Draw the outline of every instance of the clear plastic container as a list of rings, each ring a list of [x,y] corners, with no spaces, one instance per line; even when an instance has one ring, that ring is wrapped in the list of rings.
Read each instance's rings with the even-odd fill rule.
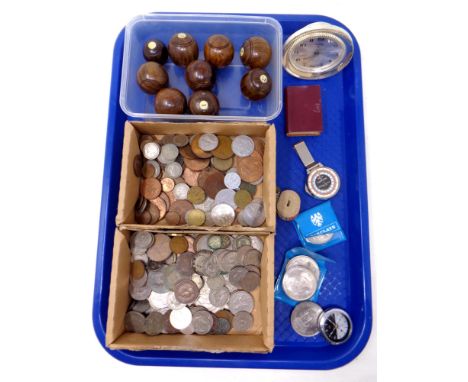
[[[280,113],[282,106],[282,27],[274,18],[257,16],[190,14],[149,14],[136,17],[126,26],[120,96],[120,107],[129,116],[142,119],[156,120],[160,119],[181,120],[268,121],[273,119]],[[190,34],[197,40],[199,48],[199,59],[204,59],[203,48],[206,39],[213,34],[223,34],[230,38],[234,46],[235,54],[232,63],[225,68],[216,70],[216,82],[213,92],[217,95],[220,105],[219,115],[213,116],[204,116],[187,114],[177,115],[157,114],[154,109],[154,96],[144,93],[137,84],[136,77],[138,69],[145,61],[142,53],[144,42],[151,38],[157,38],[167,45],[171,37],[177,32],[185,32]],[[246,39],[254,35],[263,36],[272,46],[272,58],[265,70],[270,74],[272,81],[272,90],[266,98],[258,101],[250,101],[243,96],[240,89],[240,80],[248,70],[242,63],[239,55],[240,47]],[[169,86],[181,90],[188,99],[192,91],[185,82],[185,69],[177,66],[170,59],[164,66],[169,76]]]

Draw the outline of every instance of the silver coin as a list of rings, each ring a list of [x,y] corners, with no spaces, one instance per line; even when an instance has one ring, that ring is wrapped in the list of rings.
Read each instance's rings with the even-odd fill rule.
[[[251,246],[252,244],[251,238],[249,236],[243,235],[239,235],[235,240],[235,249],[237,249],[243,246]]]
[[[147,249],[152,246],[153,242],[154,242],[154,238],[153,234],[147,231],[138,231],[133,234],[131,239],[131,243],[136,247]]]
[[[204,202],[199,204],[195,204],[194,207],[203,211],[206,213],[210,212],[215,203],[214,199],[211,198],[207,196]]]
[[[233,329],[237,331],[243,331],[241,332],[247,331],[252,327],[253,323],[253,316],[248,312],[244,311],[240,311],[234,315],[232,322]]]
[[[166,176],[172,179],[175,179],[181,176],[183,171],[183,169],[181,165],[177,162],[171,162],[173,163],[169,163],[165,168],[165,172]]]
[[[164,313],[169,310],[168,299],[169,294],[173,292],[160,293],[156,293],[153,290],[147,300],[152,309],[157,311],[161,313]]]
[[[235,172],[229,172],[225,175],[224,180],[224,185],[229,189],[235,190],[239,189],[241,183],[241,179],[239,175]]]
[[[147,284],[151,289],[153,291],[157,293],[165,293],[169,291],[165,281],[166,276],[163,268],[153,271],[149,271],[148,273],[148,277]]]
[[[139,312],[135,311],[126,312],[124,326],[125,324],[125,330],[128,332],[142,333],[144,332],[144,328],[145,318],[143,314]]]
[[[198,274],[204,275],[204,266],[206,262],[211,256],[211,252],[206,250],[202,250],[204,251],[199,251],[195,256],[193,266],[195,270]]]
[[[202,270],[202,274],[207,276],[210,277],[215,277],[221,273],[221,270],[216,260],[216,256],[210,256],[207,260],[203,265]]]
[[[157,158],[160,154],[161,149],[158,143],[154,142],[147,142],[143,147],[143,155],[146,159],[153,160]]]
[[[130,295],[133,299],[138,301],[145,300],[149,297],[151,293],[151,289],[149,286],[145,285],[141,286],[142,287],[137,287],[131,284],[129,286],[129,293]]]
[[[323,311],[321,307],[317,304],[309,301],[305,301],[296,305],[291,315],[291,325],[295,332],[304,337],[309,337],[317,335],[320,331],[319,319],[321,314]]]
[[[296,301],[302,301],[306,300],[310,298],[315,294],[317,287],[317,279],[314,274],[311,270],[307,268],[302,266],[298,265],[291,267],[284,273],[282,282],[282,286],[284,291],[287,296]]]
[[[136,257],[146,255],[147,248],[136,247],[138,246],[132,246],[131,249],[132,255]]]
[[[164,263],[168,265],[175,264],[177,260],[177,255],[174,253],[170,255],[169,256],[164,262]]]
[[[188,327],[192,322],[192,315],[191,311],[187,307],[183,307],[183,308],[177,310],[173,310],[170,314],[170,322],[171,324],[175,329],[182,330]]]
[[[215,328],[215,334],[221,334],[219,335],[226,334],[231,330],[231,326],[230,321],[225,318],[221,317],[217,319],[217,320]]]
[[[191,276],[193,272],[193,262],[194,254],[191,252],[186,252],[179,254],[179,255],[177,259],[176,268],[178,272],[185,276],[187,276],[191,277]]]
[[[190,335],[194,333],[194,328],[192,323],[191,323],[185,328],[180,330],[181,333],[186,335]]]
[[[223,203],[214,206],[211,212],[211,216],[215,225],[224,227],[232,224],[235,218],[235,214],[234,210],[230,205]]]
[[[178,301],[174,292],[168,292],[167,294],[166,301],[169,308],[169,309],[174,310],[178,310],[183,308],[187,305],[186,304],[179,301],[179,299]]]
[[[141,313],[146,313],[150,311],[151,307],[151,306],[148,300],[144,300],[142,301],[134,301],[131,306],[131,310],[134,311]]]
[[[211,331],[214,322],[213,317],[210,312],[204,311],[199,311],[195,313],[194,312],[192,323],[194,327],[194,332],[201,335],[207,334]]]
[[[309,269],[313,272],[316,279],[319,280],[320,274],[320,269],[316,261],[312,258],[308,256],[304,255],[300,255],[292,258],[287,262],[286,266],[286,270],[290,269],[290,268],[295,266],[298,265],[305,267]]]
[[[262,225],[265,221],[265,213],[263,201],[255,199],[247,205],[239,214],[239,221],[243,221],[244,225],[252,227],[258,227]]]
[[[190,188],[186,183],[180,183],[176,184],[173,190],[173,193],[176,200],[186,200],[187,198],[188,192]]]
[[[242,265],[240,263],[240,258],[237,252],[233,251],[228,251],[228,250],[223,253],[219,260],[219,265],[222,272],[226,273],[230,272],[232,268],[238,265]]]
[[[160,162],[164,164],[168,164],[175,161],[179,153],[179,149],[178,148],[175,144],[170,143],[162,146],[159,158],[158,158]]]
[[[165,283],[167,287],[169,290],[173,290],[177,282],[185,278],[187,278],[179,272],[178,272],[175,264],[173,264],[168,266],[164,269],[165,279]]]
[[[251,242],[251,246],[255,249],[256,249],[262,253],[263,253],[263,242],[261,238],[257,236],[250,236]]]
[[[201,135],[198,144],[198,145],[202,151],[208,152],[213,150],[217,148],[219,143],[218,137],[214,134],[210,133],[206,133]]]
[[[261,258],[262,254],[258,250],[252,249],[248,251],[247,251],[243,260],[243,265],[253,265],[259,267],[260,267],[261,263]]]
[[[225,284],[225,279],[223,275],[217,275],[219,276],[212,277],[208,277],[206,282],[208,286],[211,290],[214,290],[222,288]]]
[[[332,239],[333,235],[333,233],[326,233],[328,234],[317,235],[309,237],[306,238],[306,241],[312,244],[320,245],[328,242]]]
[[[253,153],[254,149],[254,141],[248,136],[244,135],[240,135],[236,137],[235,137],[232,142],[232,150],[234,154],[240,157],[245,157],[249,156]]]
[[[204,283],[203,279],[199,274],[195,273],[193,273],[191,279],[197,286],[200,290],[203,287]]]
[[[229,290],[225,287],[224,286],[218,289],[213,289],[210,291],[209,298],[210,303],[214,306],[219,307],[224,307],[227,303],[229,299],[230,295],[230,294]]]
[[[229,273],[229,282],[233,285],[239,287],[240,287],[242,279],[245,277],[248,272],[248,269],[242,266],[235,266],[237,267],[233,267]]]
[[[209,251],[210,255],[212,251],[208,244],[208,242],[210,235],[205,234],[203,235],[199,235],[196,240],[196,250],[197,252],[204,251]]]
[[[161,313],[154,311],[149,314],[146,318],[144,326],[144,332],[149,335],[157,335],[163,332],[163,317]]]
[[[235,191],[231,189],[222,189],[216,194],[215,199],[215,205],[221,204],[223,203],[227,204],[233,208],[233,209],[237,208],[237,204],[236,204],[234,199],[235,197]]]
[[[242,291],[237,291],[231,294],[228,304],[229,310],[234,314],[235,314],[241,311],[245,311],[251,313],[254,307],[254,300],[252,295],[248,292],[240,290]]]
[[[132,254],[131,262],[141,261],[147,265],[149,261],[148,257],[146,253],[142,253],[144,254],[139,255],[141,254],[136,255]]]
[[[154,160],[150,160],[146,162],[153,167],[155,172],[154,173],[153,177],[155,178],[159,177],[159,176],[161,172],[161,168],[158,162]]]

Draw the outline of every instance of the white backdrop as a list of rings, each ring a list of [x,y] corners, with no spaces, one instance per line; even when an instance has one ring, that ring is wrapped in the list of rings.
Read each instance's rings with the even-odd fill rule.
[[[94,1],[66,2],[2,2],[0,6],[0,132],[1,199],[0,217],[2,246],[0,368],[0,380],[106,380],[120,381],[160,379],[244,381],[375,381],[377,374],[376,330],[379,337],[379,376],[389,380],[438,379],[457,380],[466,356],[455,347],[466,343],[466,259],[468,252],[463,242],[467,225],[467,102],[466,89],[468,85],[465,19],[466,12],[454,2],[405,2],[318,1],[296,2],[251,1],[221,2],[201,1],[194,2],[116,1],[106,3]],[[354,362],[342,368],[327,372],[133,367],[114,360],[101,348],[93,332],[91,313],[113,43],[120,30],[133,16],[152,11],[181,11],[324,14],[340,20],[354,32],[361,46],[363,71],[372,262],[375,316],[373,333],[367,348]]]

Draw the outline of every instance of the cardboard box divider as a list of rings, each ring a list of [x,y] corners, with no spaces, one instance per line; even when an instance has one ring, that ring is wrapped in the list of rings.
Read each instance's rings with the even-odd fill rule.
[[[264,248],[261,261],[261,277],[260,286],[252,294],[255,300],[255,307],[252,313],[254,317],[254,325],[248,332],[242,333],[231,332],[226,335],[200,335],[166,334],[155,336],[125,332],[124,323],[124,318],[130,302],[128,291],[131,259],[129,244],[130,231],[123,231],[116,229],[115,231],[107,327],[106,334],[106,345],[112,349],[145,350],[155,349],[201,351],[206,351],[216,353],[228,351],[268,353],[272,351],[274,344],[274,234],[268,233],[259,234],[250,232],[244,234],[261,236],[264,241]],[[187,232],[173,231],[172,233],[177,235],[193,233],[202,234],[206,233],[197,231]],[[238,232],[226,232],[222,234],[238,234]],[[164,230],[154,230],[154,232],[162,232],[169,234]]]
[[[160,122],[145,122],[127,121],[125,125],[120,186],[118,208],[116,219],[116,225],[122,229],[135,230],[157,228],[172,230],[224,231],[241,232],[274,232],[276,221],[276,135],[274,125],[263,123],[245,123],[231,122],[219,123],[205,122],[188,123]],[[154,225],[143,225],[135,223],[134,207],[139,196],[139,189],[140,179],[134,174],[133,165],[134,158],[140,151],[138,139],[141,134],[155,135],[176,134],[194,135],[200,133],[210,133],[233,136],[244,134],[251,136],[265,137],[265,150],[263,159],[264,175],[262,186],[262,198],[264,203],[266,219],[265,223],[259,227],[245,227],[238,225],[223,227],[190,226],[186,225],[174,226],[168,225],[164,219]]]
[[[106,346],[112,349],[145,350],[155,349],[218,352],[250,352],[263,353],[272,352],[274,345],[274,237],[276,218],[276,134],[274,125],[263,123],[215,122],[197,122],[191,123],[126,121],[125,125],[119,197],[114,242],[106,337]],[[261,275],[260,286],[252,294],[255,300],[254,317],[254,325],[248,332],[242,333],[231,332],[226,335],[199,335],[163,334],[156,336],[125,332],[124,319],[131,299],[128,293],[131,258],[129,239],[132,231],[145,230],[170,234],[207,234],[211,233],[257,235],[264,238],[264,248],[261,261]],[[133,165],[134,157],[140,153],[139,138],[140,134],[155,135],[178,134],[194,135],[199,133],[210,133],[233,136],[244,134],[251,136],[265,137],[265,150],[263,159],[264,171],[263,183],[260,190],[265,209],[266,221],[261,227],[245,227],[238,225],[226,227],[170,226],[163,220],[155,225],[135,224],[134,207],[139,195],[139,187],[140,179],[134,174]]]

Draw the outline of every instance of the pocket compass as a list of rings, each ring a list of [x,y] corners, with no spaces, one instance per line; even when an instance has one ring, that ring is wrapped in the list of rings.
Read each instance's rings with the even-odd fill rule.
[[[287,72],[296,77],[304,79],[322,79],[333,75],[344,69],[351,60],[354,52],[354,47],[352,38],[348,32],[342,28],[325,22],[315,22],[297,31],[286,40],[283,51],[283,66]]]
[[[314,160],[304,141],[302,141],[294,145],[294,148],[305,167],[308,175],[305,186],[305,191],[310,195],[318,199],[322,199],[323,200],[331,198],[336,195],[340,187],[340,179],[336,171]]]

